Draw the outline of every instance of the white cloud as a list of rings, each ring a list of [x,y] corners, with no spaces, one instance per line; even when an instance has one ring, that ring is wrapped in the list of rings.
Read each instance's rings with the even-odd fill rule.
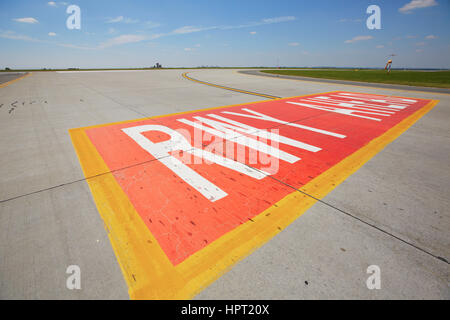
[[[251,31],[250,34],[253,35],[257,34],[257,32],[255,31]]]
[[[54,32],[50,32],[49,31],[48,36],[56,36],[56,33]]]
[[[425,50],[421,49],[417,49],[414,51],[419,52],[423,52]]]
[[[375,47],[379,49],[384,48],[384,45],[378,45]]]
[[[171,32],[174,34],[184,34],[189,33],[198,32],[202,30],[201,28],[197,28],[192,26],[186,26],[175,29]]]
[[[292,46],[298,46],[301,44],[297,42],[292,42],[287,45]]]
[[[138,19],[124,18],[123,22],[126,23],[131,24],[140,22],[139,21]]]
[[[424,38],[426,39],[436,39],[439,37],[434,35],[433,35],[429,35]]]
[[[416,46],[424,46],[427,44],[424,42],[420,42],[416,43]]]
[[[125,44],[130,43],[134,43],[142,41],[147,39],[147,37],[145,36],[128,34],[130,35],[123,35],[113,38],[101,43],[98,48],[105,48],[113,46]]]
[[[42,43],[51,44],[63,47],[81,49],[87,50],[91,50],[98,49],[98,47],[93,47],[81,46],[70,44],[65,44],[53,42],[51,41],[38,39],[30,37],[26,35],[18,34],[13,31],[4,31],[0,30],[0,38],[2,38],[14,40],[18,40],[30,42]]]
[[[282,16],[281,17],[267,18],[262,20],[264,23],[268,24],[284,22],[292,21],[296,19],[294,16]]]
[[[17,22],[33,24],[38,23],[38,22],[39,21],[34,18],[30,17],[26,17],[24,18],[20,18],[12,19]]]
[[[10,39],[15,40],[20,40],[34,42],[41,42],[40,40],[24,35],[18,34],[13,31],[1,31],[0,34],[0,38]]]
[[[70,3],[66,2],[58,2],[51,1],[47,2],[47,5],[53,7],[58,7],[59,5],[66,6]]]
[[[171,34],[165,34],[161,33],[159,34],[154,34],[150,36],[149,37],[150,40],[153,40],[158,39],[165,36],[170,35]]]
[[[156,28],[162,25],[159,23],[154,22],[150,21],[146,21],[144,24],[144,27],[148,29]]]
[[[373,39],[373,36],[357,36],[349,40],[346,40],[345,43],[353,43],[355,42],[368,40]]]
[[[162,37],[175,35],[179,35],[216,29],[219,30],[224,30],[269,24],[278,23],[295,20],[297,18],[289,16],[290,17],[277,17],[264,19],[258,22],[255,22],[242,25],[228,26],[213,26],[207,27],[185,26],[176,29],[168,33],[160,33],[147,36],[141,35],[130,34],[118,36],[105,41],[94,47],[86,47],[68,44],[55,44],[57,45],[70,48],[87,49],[103,49],[114,46],[130,43],[140,42],[146,40],[154,40]],[[106,23],[118,23],[116,22],[133,23],[138,22],[138,20],[134,20],[121,16],[110,18]],[[197,44],[192,48],[185,48],[184,51],[194,51],[201,45]],[[156,27],[160,25],[149,21],[143,24],[148,24],[152,27]],[[114,33],[117,31],[113,28],[109,28],[108,33]],[[252,31],[252,35],[256,33],[256,31]]]
[[[95,50],[99,48],[94,47],[82,46],[71,44],[56,44],[59,46],[73,49],[90,50]]]
[[[201,27],[187,26],[183,26],[172,31],[171,34],[185,34],[203,31],[208,30],[215,29],[218,27]]]
[[[120,22],[129,24],[134,23],[138,23],[139,21],[140,20],[136,19],[127,18],[123,16],[119,16],[114,18],[110,18],[105,22],[108,23],[118,23]]]
[[[176,29],[168,33],[153,34],[149,39],[155,39],[167,36],[175,35],[186,34],[205,31],[212,30],[224,30],[237,29],[264,25],[278,23],[286,22],[295,20],[296,18],[292,16],[285,16],[281,17],[268,18],[263,19],[257,22],[252,22],[244,24],[238,25],[228,25],[204,27],[190,26],[184,26]],[[257,31],[251,31],[255,33],[250,33],[254,35]]]
[[[347,22],[362,22],[362,19],[350,19],[342,18],[344,19],[341,19],[338,21],[342,23]]]
[[[281,17],[266,18],[259,21],[246,23],[244,24],[239,25],[223,26],[213,27],[222,30],[238,29],[242,28],[253,27],[264,25],[279,23],[287,22],[296,20],[297,19],[293,16],[279,16]]]
[[[413,39],[417,37],[413,35],[412,35],[407,35],[406,38],[409,39]]]
[[[403,7],[399,8],[399,12],[404,13],[410,13],[414,10],[416,9],[429,7],[438,5],[438,3],[434,0],[412,0],[412,1],[404,5]]]
[[[123,16],[119,16],[115,18],[111,18],[107,20],[107,23],[115,23],[120,22],[124,20],[124,17]]]

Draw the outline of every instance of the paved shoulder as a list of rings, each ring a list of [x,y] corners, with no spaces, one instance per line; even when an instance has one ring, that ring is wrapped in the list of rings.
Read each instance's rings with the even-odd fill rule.
[[[19,78],[25,75],[27,73],[19,72],[12,72],[14,73],[6,72],[1,72],[0,75],[0,85],[6,84],[8,82]]]
[[[297,76],[293,76],[272,74],[264,73],[258,70],[246,70],[237,72],[244,74],[261,76],[277,78],[295,80],[299,80],[319,82],[326,83],[331,83],[343,85],[352,85],[368,87],[379,88],[396,89],[410,91],[418,91],[435,93],[439,93],[450,94],[450,89],[440,88],[422,87],[402,85],[397,85],[378,83],[356,82],[357,81],[338,80],[317,78]]]

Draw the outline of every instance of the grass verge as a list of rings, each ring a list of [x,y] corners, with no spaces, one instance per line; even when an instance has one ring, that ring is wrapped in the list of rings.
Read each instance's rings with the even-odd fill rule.
[[[378,83],[395,84],[427,87],[450,88],[450,71],[421,71],[399,70],[392,70],[389,74],[384,70],[346,70],[323,69],[319,70],[264,70],[260,72],[266,73],[293,76],[297,76],[328,79]]]

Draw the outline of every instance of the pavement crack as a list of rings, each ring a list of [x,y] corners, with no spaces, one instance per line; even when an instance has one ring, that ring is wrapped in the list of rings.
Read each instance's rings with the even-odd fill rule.
[[[278,179],[272,176],[268,176],[271,178],[286,186],[291,188],[333,209],[343,214],[364,224],[391,237],[424,253],[438,260],[449,264],[449,262],[444,258],[436,255],[425,249],[418,246],[411,242],[401,238],[390,232],[379,227],[374,224],[364,220],[351,213],[339,208],[334,205],[327,202],[310,194],[309,194]]]
[[[106,95],[90,87],[89,87],[82,83],[80,83],[80,85],[96,93],[97,94],[102,96],[125,108],[134,112],[145,117],[146,118],[151,118],[151,116],[149,115],[139,111],[127,105],[125,105]],[[82,101],[84,100],[80,99],[81,102],[84,102]]]

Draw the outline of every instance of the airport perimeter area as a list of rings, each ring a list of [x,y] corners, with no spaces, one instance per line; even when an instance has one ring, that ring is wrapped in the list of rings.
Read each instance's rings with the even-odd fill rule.
[[[4,75],[0,87],[0,299],[398,299],[449,299],[450,223],[449,207],[450,171],[450,94],[402,87],[386,87],[258,76],[233,70],[173,70],[125,71],[35,72],[27,74]],[[182,128],[195,134],[195,120],[203,121],[208,129],[200,128],[212,136],[219,136],[221,130],[235,128],[245,136],[260,136],[270,129],[277,129],[278,152],[279,166],[273,172],[261,165],[224,157],[215,158],[212,164],[186,162],[182,154],[175,157],[169,147],[158,147],[175,137],[174,129]],[[197,147],[184,136],[180,149],[195,159],[209,157],[199,149],[215,151],[210,140]],[[68,266],[77,266],[81,272],[81,290],[68,290]],[[372,265],[379,268],[380,289],[369,289],[367,283]]]

